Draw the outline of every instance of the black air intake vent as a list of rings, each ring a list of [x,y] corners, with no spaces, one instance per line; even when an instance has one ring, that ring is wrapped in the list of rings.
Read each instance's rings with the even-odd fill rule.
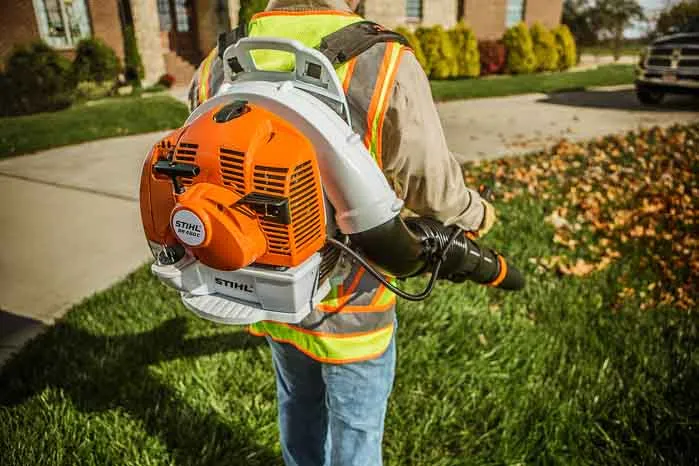
[[[194,165],[196,160],[197,153],[199,146],[198,144],[189,143],[185,142],[180,142],[177,146],[175,151],[174,162]],[[183,185],[188,186],[193,183],[193,178],[189,177],[181,177],[181,181]]]

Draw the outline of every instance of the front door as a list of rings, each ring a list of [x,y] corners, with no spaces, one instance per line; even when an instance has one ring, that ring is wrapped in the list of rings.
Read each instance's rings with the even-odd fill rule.
[[[195,66],[201,61],[201,52],[198,45],[196,13],[194,5],[194,0],[158,0],[157,4],[159,14],[161,31],[169,43],[169,49],[174,52],[180,57]]]

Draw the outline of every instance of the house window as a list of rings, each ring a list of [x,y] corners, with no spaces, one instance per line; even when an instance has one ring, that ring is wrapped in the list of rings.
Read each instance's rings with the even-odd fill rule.
[[[423,4],[422,0],[406,0],[406,18],[409,20],[421,20],[423,16]]]
[[[157,6],[159,17],[160,31],[170,31],[172,27],[172,21],[169,0],[157,0]]]
[[[161,31],[168,31],[185,32],[189,32],[191,28],[190,21],[192,14],[190,0],[158,0],[157,4],[159,16],[160,27]]]
[[[49,45],[56,48],[72,48],[82,39],[91,36],[91,26],[87,6],[85,0],[33,0],[33,4],[37,18],[40,33],[43,40]]]
[[[507,13],[506,24],[508,28],[515,25],[524,19],[525,4],[525,0],[508,0],[507,7]]]

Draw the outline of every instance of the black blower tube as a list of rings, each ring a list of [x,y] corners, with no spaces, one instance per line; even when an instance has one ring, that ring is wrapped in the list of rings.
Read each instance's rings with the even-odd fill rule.
[[[444,254],[444,250],[455,227],[446,227],[438,221],[427,218],[409,218],[404,221],[397,216],[391,220],[370,230],[350,236],[351,244],[361,251],[364,256],[386,272],[399,278],[406,278],[429,272],[440,257],[445,257],[437,277],[459,283],[468,280],[481,284],[492,285],[504,290],[521,290],[525,284],[523,275],[500,255],[494,251],[480,247],[476,242],[461,234],[457,236]]]

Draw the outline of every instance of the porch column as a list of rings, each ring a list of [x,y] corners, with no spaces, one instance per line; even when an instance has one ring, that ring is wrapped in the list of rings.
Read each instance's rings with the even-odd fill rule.
[[[390,28],[405,24],[405,16],[406,12],[405,5],[405,1],[401,0],[394,0],[390,1],[382,0],[366,0],[364,4],[364,16],[369,20],[374,21]]]
[[[194,3],[196,12],[197,26],[197,33],[198,47],[202,54],[202,57],[206,56],[209,52],[216,44],[220,22],[218,17],[217,6],[218,1],[212,0],[195,0]]]
[[[237,27],[238,25],[239,18],[240,0],[227,0],[228,8],[228,13],[230,20],[230,24],[232,29]]]
[[[427,1],[423,1],[423,24],[430,25],[439,24],[446,28],[452,28],[458,20],[458,2],[451,0],[431,0]]]
[[[157,81],[160,76],[166,72],[163,47],[161,41],[159,19],[157,7],[157,2],[150,0],[131,0],[131,5],[134,29],[138,47],[144,67],[145,74],[144,81],[145,84],[151,84]]]

